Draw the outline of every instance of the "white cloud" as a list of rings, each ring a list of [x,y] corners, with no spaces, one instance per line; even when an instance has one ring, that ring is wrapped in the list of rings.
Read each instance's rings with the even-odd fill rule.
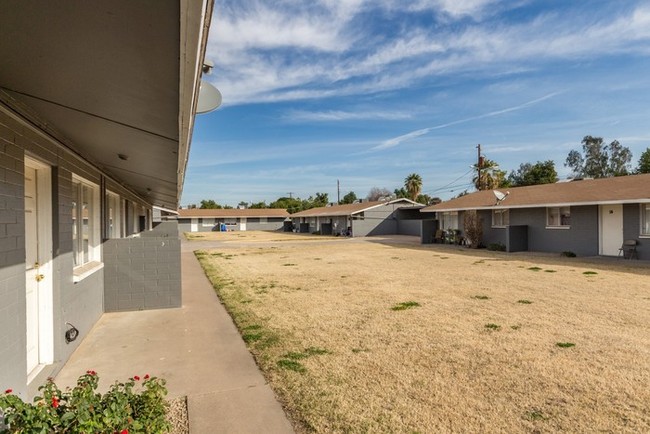
[[[519,105],[486,113],[479,115],[442,124],[410,132],[406,134],[393,138],[389,139],[374,147],[370,150],[382,150],[394,147],[402,143],[427,134],[432,131],[472,121],[500,115],[511,112],[518,111],[539,103],[560,94],[560,92],[553,92],[536,99],[524,103]]]
[[[598,17],[551,14],[541,15],[526,23],[508,24],[496,20],[490,24],[459,21],[459,25],[419,26],[406,26],[393,37],[387,38],[359,24],[360,16],[379,6],[390,9],[404,3],[390,0],[377,3],[360,0],[320,0],[306,7],[304,2],[284,0],[273,7],[255,0],[238,3],[217,10],[210,39],[209,56],[217,63],[213,79],[224,95],[224,104],[278,101],[373,93],[410,87],[416,82],[463,73],[513,74],[538,67],[548,60],[590,59],[607,54],[638,52],[642,54],[650,52],[650,8],[642,7],[627,12]],[[488,10],[508,7],[492,0],[419,0],[409,7],[414,10],[429,10],[455,17],[482,13]]]
[[[311,111],[295,110],[288,113],[283,119],[296,122],[305,121],[322,121],[320,122],[337,121],[366,120],[401,120],[408,119],[412,117],[411,113],[399,112],[375,111],[368,111],[360,109],[357,111],[342,111],[338,110],[320,111],[315,112]]]

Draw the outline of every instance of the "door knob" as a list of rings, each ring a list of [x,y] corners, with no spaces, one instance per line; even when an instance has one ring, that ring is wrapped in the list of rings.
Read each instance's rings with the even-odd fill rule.
[[[43,274],[38,274],[36,277],[36,281],[38,282],[42,281],[45,277]]]
[[[37,269],[40,267],[40,266],[39,262],[35,262],[34,264],[34,268]]]

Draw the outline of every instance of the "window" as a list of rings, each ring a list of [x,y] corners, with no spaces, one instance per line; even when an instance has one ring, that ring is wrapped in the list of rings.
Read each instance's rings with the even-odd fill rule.
[[[213,218],[202,218],[202,226],[205,227],[213,227],[215,224],[215,219]]]
[[[641,204],[641,235],[650,236],[650,203],[646,204]]]
[[[99,198],[97,186],[80,179],[73,177],[72,190],[72,212],[73,228],[72,232],[73,244],[73,262],[75,267],[82,266],[90,262],[99,260]]]
[[[566,228],[570,227],[571,222],[570,209],[569,207],[551,207],[547,209],[547,227],[554,228]]]
[[[267,217],[260,217],[259,219],[259,223],[262,224],[266,224],[268,220],[267,221]]]
[[[492,227],[504,227],[509,225],[509,209],[496,209],[492,211]]]
[[[122,226],[121,201],[120,197],[116,194],[109,192],[107,194],[107,238],[122,238],[123,236]]]
[[[459,228],[458,221],[458,212],[442,212],[439,217],[440,223],[440,228],[443,230],[453,229],[455,230]]]

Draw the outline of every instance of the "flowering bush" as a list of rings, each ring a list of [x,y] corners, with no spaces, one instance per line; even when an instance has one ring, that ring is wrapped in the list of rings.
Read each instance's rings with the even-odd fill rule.
[[[164,398],[167,393],[164,379],[144,375],[141,386],[134,389],[141,378],[136,375],[124,383],[115,382],[104,395],[96,392],[99,378],[95,371],[88,371],[77,380],[77,385],[72,389],[61,391],[51,379],[39,388],[41,395],[35,397],[33,403],[25,403],[9,389],[0,395],[0,413],[4,414],[4,424],[8,427],[3,431],[0,425],[0,433],[100,433],[113,434],[158,433],[168,432],[172,427],[166,418],[167,403]]]

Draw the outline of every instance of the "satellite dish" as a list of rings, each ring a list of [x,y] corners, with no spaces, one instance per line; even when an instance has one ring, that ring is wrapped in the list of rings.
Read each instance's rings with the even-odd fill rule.
[[[206,81],[202,80],[200,85],[199,96],[196,110],[197,114],[201,114],[208,113],[217,109],[221,105],[222,101],[222,96],[219,90],[213,85]]]
[[[501,202],[506,199],[506,197],[510,194],[508,190],[505,194],[500,191],[496,190],[493,190],[493,194],[494,194],[497,200],[496,204],[494,205],[499,205],[500,203]]]

